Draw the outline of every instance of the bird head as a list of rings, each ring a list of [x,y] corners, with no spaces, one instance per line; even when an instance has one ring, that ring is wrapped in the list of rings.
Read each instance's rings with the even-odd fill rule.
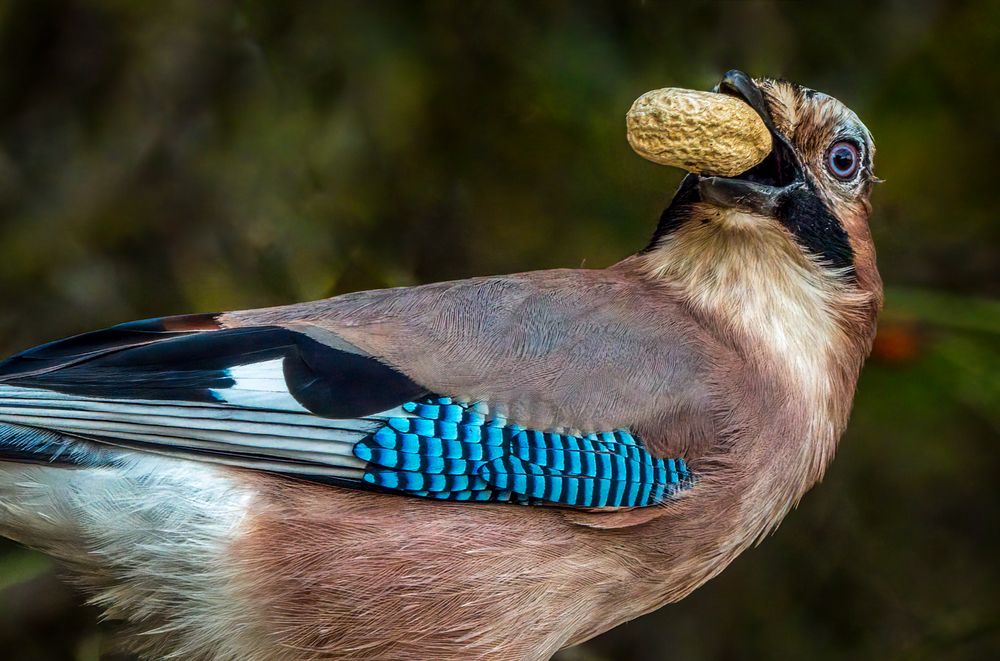
[[[824,280],[828,285],[864,290],[880,300],[881,290],[868,223],[871,207],[868,198],[877,179],[873,172],[874,145],[870,133],[855,113],[833,97],[783,80],[753,79],[738,69],[727,73],[713,91],[741,99],[758,114],[772,135],[772,150],[762,162],[735,177],[687,175],[661,218],[653,239],[646,251],[657,269],[668,263],[684,265],[684,252],[700,243],[696,237],[727,235],[756,236],[756,243],[800,264],[810,275]],[[676,241],[683,234],[687,240]]]

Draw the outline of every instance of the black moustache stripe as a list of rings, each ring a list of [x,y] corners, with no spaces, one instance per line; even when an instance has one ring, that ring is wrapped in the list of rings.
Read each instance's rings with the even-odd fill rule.
[[[826,266],[841,269],[848,269],[853,276],[854,254],[847,233],[840,222],[811,186],[804,186],[788,194],[778,210],[778,218],[793,234],[797,240],[807,251],[820,258]]]
[[[684,177],[667,208],[662,212],[656,229],[649,243],[641,252],[646,253],[654,251],[660,243],[662,239],[671,234],[691,218],[691,206],[701,201],[698,189],[698,175],[689,174]]]

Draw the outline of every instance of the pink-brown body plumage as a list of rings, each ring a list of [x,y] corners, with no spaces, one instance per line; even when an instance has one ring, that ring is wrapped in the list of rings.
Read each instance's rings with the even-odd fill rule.
[[[840,228],[833,239],[808,233],[800,224],[745,207],[747,198],[716,204],[707,188],[700,199],[683,197],[703,180],[686,179],[650,248],[607,269],[546,271],[347,295],[320,302],[164,322],[162,332],[207,334],[265,327],[285,329],[321,345],[373,357],[428,391],[485,403],[527,428],[590,431],[628,427],[657,457],[684,457],[697,480],[661,503],[647,507],[590,508],[442,502],[299,480],[213,457],[154,446],[147,455],[129,444],[128,476],[108,467],[70,468],[16,464],[0,470],[0,531],[69,561],[100,604],[147,635],[129,638],[131,648],[155,658],[169,653],[204,659],[541,659],[690,593],[772,529],[824,473],[847,422],[858,373],[869,350],[882,295],[868,225],[872,141],[853,114],[832,98],[780,81],[754,83],[774,131],[797,156],[805,187]],[[83,479],[133,490],[142,479],[158,484],[157,499],[132,505],[128,536],[107,522],[122,499],[88,505],[61,492],[82,488],[58,479],[70,470]],[[824,170],[828,147],[851,129],[866,168],[854,182],[832,179]],[[0,423],[27,424],[5,408],[0,389]],[[46,507],[66,513],[39,523],[35,514]],[[732,88],[755,100],[745,81],[728,77]],[[36,387],[45,374],[28,383],[20,372],[11,387]],[[99,447],[102,440],[83,436],[79,442]],[[144,543],[138,552],[126,540]]]

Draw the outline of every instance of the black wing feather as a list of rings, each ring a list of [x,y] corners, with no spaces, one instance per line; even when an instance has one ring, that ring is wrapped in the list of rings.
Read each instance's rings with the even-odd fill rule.
[[[32,349],[0,363],[0,382],[19,387],[43,389],[82,397],[207,402],[217,401],[216,391],[233,385],[230,368],[281,358],[288,391],[303,407],[320,416],[336,418],[356,418],[387,409],[427,395],[428,391],[399,371],[366,354],[328,346],[301,333],[277,325],[204,331],[164,329],[161,320],[147,320],[70,338]]]

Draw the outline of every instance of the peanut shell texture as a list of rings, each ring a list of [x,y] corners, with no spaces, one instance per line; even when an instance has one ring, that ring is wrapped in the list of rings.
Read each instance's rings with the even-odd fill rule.
[[[739,99],[724,94],[675,88],[665,88],[645,93],[634,102],[627,115],[627,135],[630,146],[642,157],[659,164],[678,167],[694,173],[727,176],[737,175],[760,163],[772,150],[772,135],[754,109]]]

